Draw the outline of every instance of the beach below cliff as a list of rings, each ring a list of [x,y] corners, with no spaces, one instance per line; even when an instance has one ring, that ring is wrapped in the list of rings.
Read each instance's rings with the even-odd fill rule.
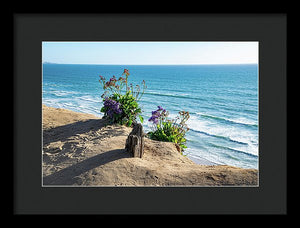
[[[105,119],[89,114],[76,112],[64,109],[50,107],[43,105],[42,110],[43,149],[42,152],[42,174],[43,186],[155,186],[258,186],[258,170],[254,169],[245,169],[232,166],[222,165],[211,165],[208,161],[200,160],[196,163],[187,157],[180,154],[173,143],[156,141],[145,138],[144,156],[141,158],[132,157],[125,149],[125,143],[128,136],[132,129],[128,127],[119,125],[110,125]]]

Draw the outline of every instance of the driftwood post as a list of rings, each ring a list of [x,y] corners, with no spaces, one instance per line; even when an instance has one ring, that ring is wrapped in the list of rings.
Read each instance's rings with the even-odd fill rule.
[[[126,141],[125,149],[134,157],[137,157],[142,158],[144,150],[144,135],[143,128],[141,124],[135,124],[132,131],[129,135]]]

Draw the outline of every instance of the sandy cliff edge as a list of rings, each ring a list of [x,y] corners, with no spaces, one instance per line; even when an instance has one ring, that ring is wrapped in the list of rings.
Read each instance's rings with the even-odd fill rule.
[[[146,138],[143,158],[133,158],[125,149],[125,142],[128,135],[132,129],[124,126],[114,125],[107,125],[106,121],[100,118],[90,114],[80,113],[64,109],[50,107],[43,105],[42,110],[43,117],[42,121],[43,137],[42,164],[43,186],[63,186],[67,185],[84,186],[258,186],[258,170],[254,169],[245,169],[224,165],[220,165],[214,166],[197,164],[188,158],[180,154],[173,143],[155,141]]]

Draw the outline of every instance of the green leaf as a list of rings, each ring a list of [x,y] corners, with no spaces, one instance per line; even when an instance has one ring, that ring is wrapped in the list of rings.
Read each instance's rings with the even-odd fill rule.
[[[140,115],[139,114],[139,118],[142,124],[143,124],[144,118]]]
[[[132,123],[132,120],[129,120],[128,123],[129,128],[130,127]]]

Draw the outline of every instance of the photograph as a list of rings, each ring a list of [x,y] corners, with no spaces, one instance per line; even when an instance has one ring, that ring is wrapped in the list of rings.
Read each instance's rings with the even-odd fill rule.
[[[249,41],[41,41],[42,120],[41,177],[42,187],[259,187],[259,41]]]

